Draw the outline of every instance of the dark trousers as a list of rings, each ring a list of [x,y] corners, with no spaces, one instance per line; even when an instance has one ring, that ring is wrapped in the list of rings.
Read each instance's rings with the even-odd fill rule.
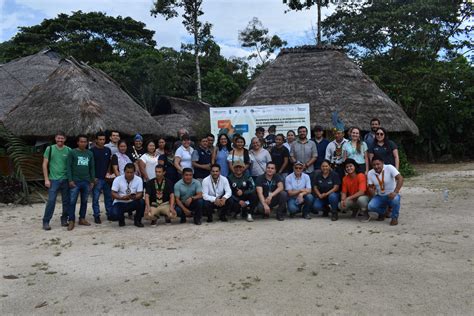
[[[224,205],[224,206],[219,207],[212,202],[208,201],[204,201],[203,208],[203,212],[204,216],[211,217],[212,217],[214,208],[215,209],[217,209],[219,218],[226,217],[230,212],[232,204],[232,201],[230,197],[229,199],[227,199]]]
[[[124,222],[125,218],[124,214],[129,212],[136,211],[135,214],[134,221],[137,222],[141,222],[142,219],[144,215],[145,203],[143,199],[139,199],[141,200],[134,200],[131,202],[116,202],[113,206],[113,214],[117,217],[119,222]]]
[[[344,165],[342,164],[335,165],[337,164],[331,164],[332,167],[334,171],[338,174],[342,184],[342,180],[345,175]]]
[[[197,220],[201,220],[202,216],[202,211],[204,202],[202,198],[198,200],[193,200],[189,207],[188,208],[191,212],[195,221]],[[184,212],[179,206],[175,206],[175,209],[177,213],[178,214],[176,215],[182,219],[186,219],[186,216]]]
[[[288,195],[286,191],[283,191],[278,194],[277,195],[272,197],[271,202],[269,206],[271,208],[273,208],[278,205],[277,212],[277,216],[283,216],[286,212],[286,203],[288,199]],[[260,213],[265,213],[263,205],[260,201],[258,204],[257,211]]]
[[[253,215],[258,201],[256,194],[253,192],[248,194],[244,194],[241,196],[232,195],[231,200],[232,198],[232,204],[231,208],[233,213],[237,214],[241,213],[242,217],[246,217],[249,212],[252,216]],[[246,207],[242,207],[239,203],[241,201],[248,201],[249,203]]]

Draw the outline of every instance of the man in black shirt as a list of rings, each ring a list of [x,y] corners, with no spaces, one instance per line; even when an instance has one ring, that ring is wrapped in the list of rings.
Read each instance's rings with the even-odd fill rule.
[[[284,135],[279,133],[275,138],[275,146],[271,147],[270,152],[271,157],[276,166],[276,170],[278,174],[280,174],[284,179],[288,174],[288,166],[290,158],[290,154],[288,149],[283,145],[285,140]]]
[[[259,202],[257,207],[258,211],[264,214],[264,218],[268,218],[273,207],[278,206],[276,220],[283,221],[284,219],[284,214],[286,211],[286,202],[288,199],[288,195],[284,188],[284,181],[282,177],[276,173],[276,167],[274,162],[268,162],[266,166],[266,170],[264,174],[258,177],[256,181],[256,189]]]
[[[232,191],[232,211],[236,214],[241,213],[243,219],[245,216],[248,222],[253,222],[253,215],[255,208],[257,204],[257,197],[255,191],[255,185],[253,180],[251,176],[244,173],[245,164],[242,161],[238,160],[233,164],[234,172],[228,176],[229,183]]]
[[[208,147],[208,137],[206,136],[201,138],[200,142],[199,147],[194,150],[192,154],[192,165],[194,169],[194,178],[202,182],[203,179],[210,175],[211,163],[211,152]]]
[[[173,186],[170,181],[165,178],[165,168],[162,164],[155,167],[155,172],[156,178],[148,181],[146,185],[145,204],[145,217],[151,220],[151,225],[156,225],[159,215],[164,215],[167,223],[171,222],[171,218],[176,218],[176,212],[174,206],[175,202],[173,190]]]
[[[99,198],[102,191],[104,195],[104,204],[107,218],[110,219],[110,215],[112,208],[112,201],[113,203],[110,184],[106,180],[106,175],[109,170],[111,155],[111,149],[105,146],[106,136],[104,132],[98,132],[96,135],[95,146],[91,150],[93,154],[95,167],[95,182],[93,190],[92,205],[94,217],[94,222],[97,224],[101,224],[100,213]]]

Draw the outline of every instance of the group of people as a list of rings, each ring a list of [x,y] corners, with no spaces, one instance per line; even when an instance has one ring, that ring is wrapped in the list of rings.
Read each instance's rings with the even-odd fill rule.
[[[86,135],[77,136],[77,148],[73,149],[65,145],[66,137],[63,133],[56,133],[54,145],[48,146],[44,152],[43,171],[48,198],[43,219],[43,229],[49,230],[58,192],[62,194],[63,212],[61,216],[61,225],[72,231],[75,226],[76,204],[80,194],[79,225],[91,225],[86,219],[88,195],[92,192],[92,207],[95,224],[101,224],[99,198],[102,193],[107,220],[118,221],[119,226],[124,226],[126,216],[134,220],[134,226],[144,227],[143,219],[149,220],[151,225],[156,225],[160,216],[164,216],[167,223],[178,217],[181,224],[191,217],[195,225],[200,225],[204,216],[211,223],[215,215],[225,223],[229,216],[240,216],[251,223],[257,214],[267,219],[275,209],[277,220],[282,221],[288,214],[291,218],[300,212],[304,219],[311,219],[311,214],[319,214],[337,221],[340,213],[352,212],[352,217],[360,217],[362,221],[391,219],[390,225],[397,225],[400,206],[400,190],[403,184],[403,178],[399,172],[399,160],[397,145],[388,138],[378,119],[372,119],[371,130],[362,140],[360,128],[352,127],[348,132],[349,139],[344,138],[344,129],[335,130],[333,141],[325,140],[323,128],[319,126],[314,127],[314,138],[309,139],[307,128],[302,126],[295,131],[288,131],[286,135],[276,133],[276,126],[270,126],[265,137],[264,127],[257,128],[248,150],[242,135],[233,135],[231,140],[226,133],[218,135],[216,145],[213,134],[204,135],[194,144],[185,128],[178,130],[178,140],[172,144],[162,137],[157,142],[150,140],[144,145],[143,137],[137,134],[130,145],[122,139],[117,131],[112,131],[106,145],[106,133],[98,132],[92,144]]]

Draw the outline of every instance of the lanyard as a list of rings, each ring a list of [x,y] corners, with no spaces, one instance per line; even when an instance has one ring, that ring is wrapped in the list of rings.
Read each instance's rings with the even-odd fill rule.
[[[166,180],[165,182],[164,178],[161,184],[159,184],[156,179],[155,182],[155,187],[156,191],[158,191],[163,192],[165,188],[166,184]]]
[[[375,175],[380,187],[381,193],[384,193],[385,189],[384,178],[384,170],[382,170],[381,175],[382,173],[382,177],[381,181],[376,173]]]

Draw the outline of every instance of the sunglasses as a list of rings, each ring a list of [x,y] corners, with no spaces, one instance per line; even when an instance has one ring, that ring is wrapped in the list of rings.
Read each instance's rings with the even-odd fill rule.
[[[384,133],[376,133],[377,136],[384,136]]]

